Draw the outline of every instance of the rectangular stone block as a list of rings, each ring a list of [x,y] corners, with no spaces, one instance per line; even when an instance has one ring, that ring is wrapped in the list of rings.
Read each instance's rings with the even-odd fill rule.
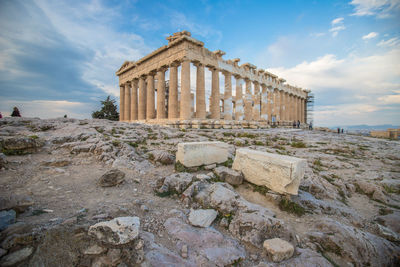
[[[244,179],[256,185],[265,186],[274,191],[282,194],[286,194],[298,195],[298,188],[301,180],[304,176],[306,164],[307,160],[289,156],[275,154],[243,148],[244,149],[236,149],[236,156],[232,168],[243,173]]]
[[[229,145],[225,143],[221,142],[191,142],[187,143],[178,143],[178,149],[176,155],[176,161],[182,164],[187,167],[192,167],[211,164],[216,163],[222,163],[228,160],[229,149]]]

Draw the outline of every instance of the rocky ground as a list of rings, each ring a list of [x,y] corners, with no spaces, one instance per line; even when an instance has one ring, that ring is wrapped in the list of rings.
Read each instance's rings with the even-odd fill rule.
[[[400,142],[366,137],[296,129],[275,129],[255,130],[247,129],[181,130],[157,126],[99,120],[5,118],[0,120],[0,196],[0,266],[284,266],[398,266],[400,261]],[[301,183],[298,196],[284,196],[245,181],[240,184],[223,174],[231,171],[232,159],[218,166],[187,168],[174,162],[178,142],[210,141],[228,142],[233,160],[236,148],[243,147],[307,159],[306,173]]]

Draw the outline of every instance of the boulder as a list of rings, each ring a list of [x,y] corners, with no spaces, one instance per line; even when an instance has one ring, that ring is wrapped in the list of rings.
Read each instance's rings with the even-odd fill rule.
[[[6,166],[7,162],[6,155],[5,157],[4,153],[0,153],[0,169]]]
[[[212,164],[217,163],[222,163],[228,160],[229,150],[229,145],[225,143],[221,142],[192,142],[188,143],[179,143],[177,152],[176,157],[177,163],[178,161],[186,167],[193,167]]]
[[[12,266],[19,262],[23,261],[31,255],[33,251],[33,248],[31,247],[28,247],[21,249],[11,253],[5,256],[1,259],[0,265],[3,266]]]
[[[8,138],[1,140],[0,145],[0,147],[2,147],[4,154],[9,155],[20,155],[27,154],[35,152],[41,147],[44,145],[44,141],[36,137],[20,136],[18,137],[14,137]]]
[[[82,252],[86,255],[97,255],[102,253],[106,251],[106,248],[100,246],[96,244],[95,244],[91,246],[84,250],[86,251]]]
[[[2,231],[8,227],[10,225],[14,223],[15,223],[16,219],[16,213],[14,210],[11,210],[7,211],[1,211],[0,214],[0,231]]]
[[[215,210],[211,209],[199,209],[197,210],[191,210],[190,214],[189,215],[189,221],[193,226],[204,227],[209,227],[215,219],[216,218],[218,214]]]
[[[262,262],[257,265],[257,267],[308,267],[312,266],[317,267],[332,267],[333,265],[325,258],[319,253],[316,252],[309,249],[296,248],[296,254],[301,254],[299,255],[291,258],[282,262],[276,263],[266,262]]]
[[[115,186],[123,182],[124,181],[125,173],[117,169],[111,169],[101,176],[98,182],[98,184],[102,187],[110,187]]]
[[[97,238],[98,240],[108,244],[117,245],[125,244],[130,242],[134,240],[138,237],[139,233],[140,222],[139,217],[119,217],[112,220],[98,223],[94,225],[90,226],[88,234]]]
[[[159,181],[161,185],[160,186],[157,191],[162,194],[162,193],[166,193],[168,192],[173,193],[177,193],[179,194],[183,192],[189,185],[193,181],[194,177],[192,174],[188,173],[177,173],[171,175],[164,178]]]
[[[242,184],[243,180],[243,177],[241,173],[231,169],[224,166],[221,166],[214,169],[215,174],[219,176],[221,179],[222,180],[232,185],[238,185]]]
[[[166,151],[159,150],[155,150],[149,153],[152,155],[153,159],[155,162],[159,162],[164,165],[169,165],[174,163],[175,159],[175,158],[173,155]]]
[[[263,246],[269,258],[274,262],[280,262],[284,260],[288,259],[292,257],[294,252],[294,246],[290,243],[282,239],[278,238],[272,238],[274,239],[269,239],[264,241]]]
[[[288,194],[297,195],[300,182],[304,176],[306,164],[306,160],[304,159],[282,155],[248,149],[238,149],[236,152],[236,156],[233,165],[233,169],[242,172],[244,176],[244,179],[256,185],[265,186],[274,191],[283,194]]]

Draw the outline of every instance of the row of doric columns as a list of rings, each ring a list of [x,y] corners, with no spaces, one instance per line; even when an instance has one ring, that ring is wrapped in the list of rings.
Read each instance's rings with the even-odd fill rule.
[[[180,119],[185,120],[194,118],[199,119],[206,119],[205,74],[205,65],[199,62],[193,62],[197,69],[196,82],[196,90],[195,113],[192,112],[192,100],[190,84],[190,60],[185,59],[180,62],[174,62],[169,66],[164,66],[132,80],[120,86],[120,121],[127,121],[162,119]],[[221,114],[219,79],[219,70],[214,67],[208,67],[211,72],[211,93],[209,110],[211,119],[260,121],[279,122],[290,122],[295,121],[306,122],[306,99],[277,88],[235,75],[236,82],[235,97],[232,96],[232,73],[225,71],[221,71],[225,78],[225,82],[223,98],[223,114]],[[168,99],[166,99],[165,74],[169,67],[169,86]],[[180,101],[178,101],[178,68],[180,64],[181,68]],[[245,85],[245,91],[243,96],[243,81]],[[157,99],[154,92],[157,91]],[[233,111],[233,102],[235,103]]]

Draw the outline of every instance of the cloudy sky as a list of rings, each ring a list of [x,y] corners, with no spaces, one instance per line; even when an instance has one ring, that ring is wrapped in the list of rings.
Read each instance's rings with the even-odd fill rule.
[[[0,0],[0,110],[4,116],[9,114],[13,106],[19,106],[23,116],[47,118],[66,115],[77,118],[89,118],[92,111],[99,108],[99,101],[111,94],[119,102],[118,82],[115,72],[125,60],[136,60],[168,42],[164,38],[176,31],[188,30],[210,50],[220,49],[226,52],[226,59],[240,57],[242,63],[249,62],[283,77],[291,84],[312,90],[315,95],[314,118],[316,124],[324,126],[364,124],[391,124],[400,125],[400,0],[311,1],[307,0],[265,1],[186,1],[182,0],[146,1],[92,1]]]

